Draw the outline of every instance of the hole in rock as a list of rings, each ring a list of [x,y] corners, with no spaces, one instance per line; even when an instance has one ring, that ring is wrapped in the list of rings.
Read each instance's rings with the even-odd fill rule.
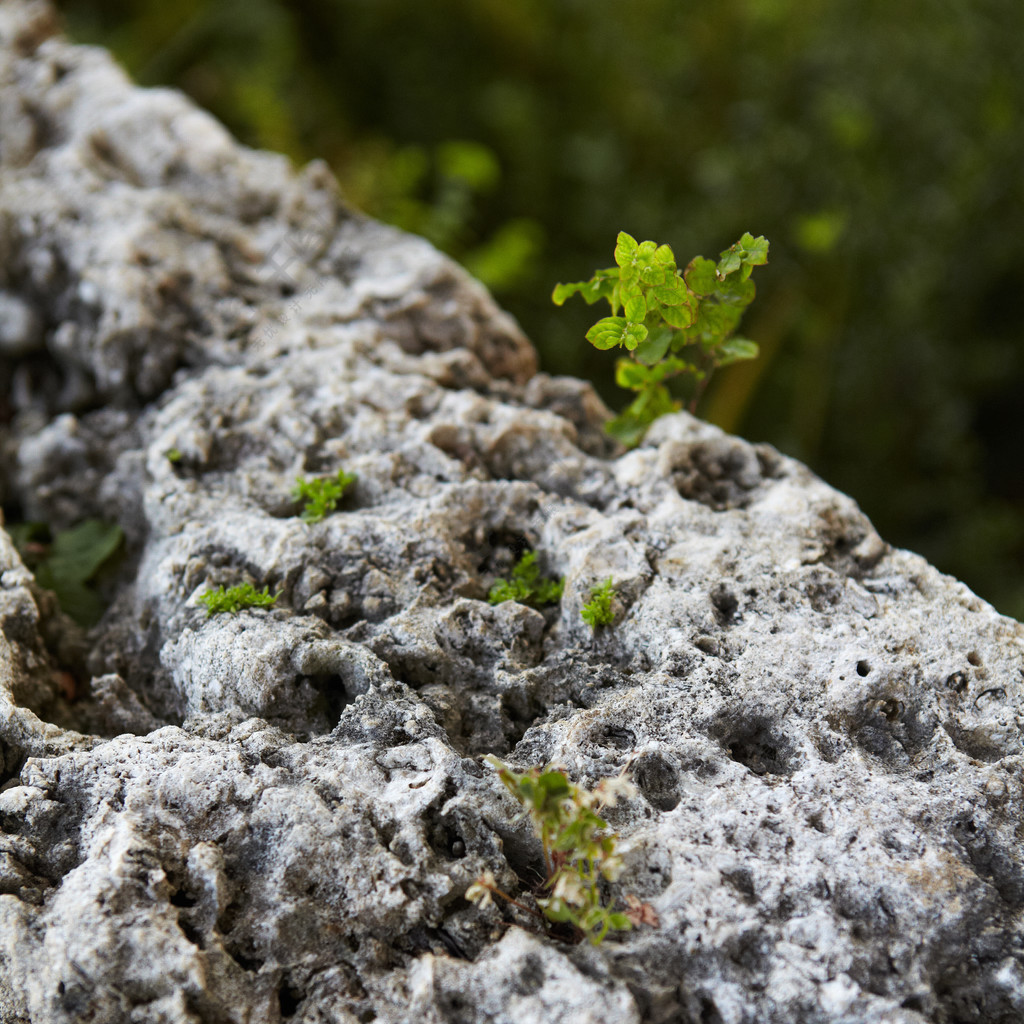
[[[716,613],[716,617],[721,624],[726,624],[734,618],[738,609],[738,598],[726,585],[720,584],[711,591],[710,597]]]
[[[278,991],[278,999],[280,1014],[282,1018],[289,1018],[295,1015],[298,1010],[303,998],[303,993],[294,988],[285,982]]]
[[[196,928],[179,914],[178,923],[179,927],[187,940],[193,945],[201,949],[205,947],[201,933]]]
[[[491,531],[487,536],[487,549],[482,560],[478,565],[478,572],[485,578],[483,582],[489,587],[491,578],[508,578],[512,569],[526,551],[535,549],[526,535],[518,531],[504,529]]]
[[[677,454],[672,470],[672,480],[680,495],[686,499],[699,502],[717,511],[744,507],[750,503],[751,493],[762,480],[762,469],[757,454],[752,447],[735,439],[725,437],[698,442],[688,446]]]
[[[966,674],[962,671],[956,671],[948,676],[946,680],[946,685],[957,693],[962,693],[967,689],[968,685]]]
[[[632,773],[637,787],[652,806],[665,813],[672,810],[680,803],[678,771],[665,757],[657,753],[647,753],[642,755],[633,762]]]
[[[743,765],[756,775],[784,775],[790,772],[791,747],[781,736],[776,734],[770,723],[758,716],[746,720],[733,718],[728,718],[715,726],[711,733],[727,751],[731,759]]]
[[[637,742],[636,734],[630,729],[624,726],[613,724],[605,724],[598,727],[592,734],[591,740],[596,746],[618,750],[629,750],[635,747]]]
[[[304,677],[317,694],[317,698],[309,710],[310,723],[315,723],[314,732],[329,733],[337,726],[345,709],[355,701],[348,693],[342,677],[336,674],[327,674]]]
[[[857,661],[856,668],[857,674],[862,677],[865,677],[870,674],[871,670],[870,664],[864,660]]]
[[[177,889],[170,895],[170,903],[174,906],[181,908],[190,908],[196,906],[197,900],[190,895],[183,889]]]

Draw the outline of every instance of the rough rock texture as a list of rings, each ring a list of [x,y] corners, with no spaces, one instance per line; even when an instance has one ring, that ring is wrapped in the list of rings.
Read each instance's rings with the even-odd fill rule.
[[[624,455],[602,439],[603,407],[586,384],[536,373],[533,349],[478,285],[426,244],[347,212],[322,166],[294,173],[282,158],[246,150],[175,92],[134,89],[105,53],[61,41],[46,5],[8,0],[0,8],[0,491],[7,516],[66,526],[89,515],[120,523],[128,538],[103,621],[87,635],[64,618],[0,534],[0,1022],[82,1022],[427,1022],[781,1024],[1009,1024],[1024,1021],[1023,630],[914,555],[887,547],[855,505],[793,461],[678,414],[658,422],[641,448]],[[558,941],[513,907],[468,905],[464,890],[483,869],[526,900],[538,845],[480,755],[492,751],[523,767],[559,759],[585,785],[626,768],[640,794],[610,813],[630,849],[620,886],[655,906],[662,924],[614,937],[597,948]],[[543,611],[482,600],[526,545],[567,582],[561,606]],[[289,493],[296,474],[358,473],[336,513],[309,525]],[[196,598],[209,587],[246,581],[282,592],[275,608],[208,617]],[[616,624],[594,633],[578,614],[591,586],[611,575],[617,584]]]

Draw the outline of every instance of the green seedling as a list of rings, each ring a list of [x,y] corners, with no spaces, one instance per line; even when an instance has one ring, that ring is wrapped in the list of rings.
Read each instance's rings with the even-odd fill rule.
[[[603,584],[591,588],[589,601],[582,606],[581,617],[593,628],[612,624],[614,620],[614,614],[611,606],[616,593],[613,582],[613,578],[609,577]]]
[[[623,859],[617,848],[618,837],[609,831],[607,822],[597,813],[605,806],[613,806],[619,797],[634,797],[636,790],[622,775],[601,780],[592,792],[571,783],[564,772],[552,766],[516,773],[491,754],[486,759],[529,816],[542,845],[546,876],[539,889],[549,895],[534,897],[546,921],[571,926],[575,938],[587,937],[593,945],[601,942],[611,930],[627,930],[642,923],[658,924],[653,908],[627,895],[625,912],[602,900],[601,882],[614,883],[622,873]],[[494,894],[529,911],[534,912],[499,889],[491,872],[484,872],[467,891],[466,898],[485,906]]]
[[[559,306],[577,291],[589,305],[606,298],[613,314],[594,323],[585,337],[598,349],[626,348],[630,355],[617,361],[615,382],[637,394],[627,408],[605,426],[608,433],[629,447],[639,444],[651,423],[662,415],[679,409],[682,404],[669,389],[668,382],[674,380],[687,399],[688,410],[693,412],[715,369],[758,356],[758,346],[750,340],[733,336],[744,311],[756,295],[750,276],[754,266],[767,264],[769,242],[746,232],[737,243],[721,253],[717,263],[699,256],[679,271],[671,247],[650,241],[638,242],[631,235],[620,231],[614,253],[616,267],[597,271],[589,281],[556,285],[552,297]]]
[[[254,607],[272,607],[280,595],[280,591],[272,595],[269,592],[269,587],[265,586],[262,591],[257,590],[249,582],[226,589],[222,585],[215,590],[206,591],[197,600],[206,606],[208,618],[218,613],[235,613],[243,608]]]
[[[11,525],[8,531],[26,565],[32,570],[39,585],[54,592],[62,611],[83,627],[89,628],[98,622],[106,606],[98,591],[91,585],[110,562],[122,544],[124,535],[120,527],[94,519],[87,519],[69,529],[52,533],[46,523],[30,522]]]
[[[494,583],[489,592],[488,599],[491,604],[498,604],[510,600],[539,607],[556,603],[561,600],[564,587],[564,579],[558,580],[552,578],[542,579],[536,562],[537,552],[529,551],[524,553],[512,570],[510,580],[499,580]]]
[[[177,447],[173,447],[163,452],[168,461],[173,464],[177,464],[181,462],[183,458],[183,454]]]
[[[305,501],[305,506],[300,516],[305,522],[314,523],[321,521],[328,513],[334,511],[345,490],[356,480],[356,476],[339,469],[335,477],[326,477],[296,478],[296,483],[291,492],[293,497]]]

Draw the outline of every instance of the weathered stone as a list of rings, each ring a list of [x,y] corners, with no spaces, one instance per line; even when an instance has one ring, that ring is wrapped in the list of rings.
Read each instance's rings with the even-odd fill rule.
[[[18,1022],[612,1022],[1017,1024],[1024,1019],[1023,630],[913,554],[888,548],[854,504],[790,459],[680,414],[661,419],[636,451],[621,453],[600,432],[606,411],[587,384],[536,373],[533,349],[480,286],[426,244],[347,211],[322,165],[295,173],[281,157],[246,150],[175,92],[134,89],[103,52],[62,41],[46,4],[10,0],[0,6],[0,494],[7,512],[63,528],[87,516],[119,522],[128,538],[102,622],[86,634],[63,617],[0,532],[0,1022]],[[479,908],[462,897],[483,870],[525,901],[541,854],[528,826],[480,755],[493,751],[520,766],[559,761],[585,786],[625,770],[640,792],[606,813],[629,847],[616,889],[652,903],[661,921],[594,946],[569,945],[509,904]],[[488,605],[485,595],[527,546],[566,585],[560,606]],[[343,469],[358,480],[321,523],[303,522],[294,479]],[[209,616],[198,599],[208,588],[244,582],[279,593],[275,607]],[[579,616],[592,587],[613,577],[615,624],[595,632]]]

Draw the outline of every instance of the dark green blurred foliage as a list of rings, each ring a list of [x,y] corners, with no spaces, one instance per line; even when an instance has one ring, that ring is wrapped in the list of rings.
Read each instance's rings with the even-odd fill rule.
[[[550,306],[553,282],[579,279],[606,260],[607,240],[619,231],[663,239],[682,251],[715,254],[747,228],[773,239],[772,259],[743,330],[762,346],[762,358],[720,376],[701,409],[713,421],[804,459],[830,482],[856,497],[887,539],[919,551],[1009,613],[1024,618],[1024,459],[1020,421],[1024,380],[1020,302],[1024,286],[1024,6],[1019,0],[724,0],[701,5],[672,0],[432,0],[277,1],[273,0],[68,0],[62,5],[75,37],[108,45],[143,84],[177,84],[220,118],[245,142],[331,162],[350,198],[370,212],[427,234],[486,278],[538,346],[547,370],[592,376],[608,400],[621,404],[609,374],[584,339],[589,311]]]

